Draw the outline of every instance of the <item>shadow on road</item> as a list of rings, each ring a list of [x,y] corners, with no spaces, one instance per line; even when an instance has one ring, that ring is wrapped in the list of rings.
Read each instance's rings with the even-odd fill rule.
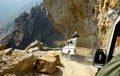
[[[65,66],[61,63],[57,66],[64,68]]]
[[[79,55],[75,55],[71,57],[70,60],[75,61],[79,63],[85,64],[88,65],[92,65],[92,59],[88,58],[89,57]]]
[[[63,74],[63,73],[61,69],[57,67],[57,69],[55,73],[51,74],[48,75],[50,76],[62,76]]]

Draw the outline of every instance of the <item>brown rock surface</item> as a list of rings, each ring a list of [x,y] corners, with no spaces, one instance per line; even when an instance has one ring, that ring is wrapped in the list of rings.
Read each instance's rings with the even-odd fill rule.
[[[8,55],[10,56],[2,54],[2,56],[0,56],[0,61],[1,59],[0,64],[0,76],[1,76],[7,73],[22,73],[27,72],[31,70],[32,70],[33,66],[33,64],[35,61],[34,56],[31,54],[24,53],[23,51],[16,49],[12,52],[12,55]]]
[[[14,49],[13,48],[9,48],[3,51],[5,54],[6,55],[12,54],[12,53]]]
[[[41,50],[38,48],[40,47],[35,47],[31,48],[29,50],[25,50],[25,52],[30,53]]]
[[[70,38],[71,36],[75,31],[78,32],[78,33],[80,37],[78,39],[77,45],[80,46],[85,47],[89,47],[90,49],[91,45],[91,44],[96,45],[96,42],[95,42],[97,38],[95,37],[97,37],[96,30],[96,26],[93,21],[93,19],[92,21],[94,15],[93,12],[94,0],[43,0],[47,10],[47,14],[51,22],[53,23],[54,27],[56,30],[57,31],[61,33],[65,40]]]
[[[27,50],[28,50],[32,48],[37,47],[41,48],[42,44],[40,41],[37,40],[33,42],[24,49]]]
[[[48,51],[48,54],[46,55],[51,56],[56,58],[56,63],[59,64],[60,64],[60,58],[59,54],[55,51]]]
[[[65,57],[61,57],[61,63],[58,67],[57,65],[57,68],[55,72],[51,74],[50,72],[50,74],[48,73],[49,74],[43,73],[38,73],[34,71],[35,72],[30,72],[32,71],[25,73],[20,74],[12,73],[7,73],[3,76],[95,76],[95,74],[97,70],[98,69],[92,66],[92,62],[91,62],[92,60],[88,57],[89,51],[91,49],[83,48],[78,48],[79,51],[77,51],[78,54],[70,60]],[[37,52],[32,52],[37,54],[39,55],[42,54],[43,56],[43,53],[39,53],[42,51],[35,51]],[[41,52],[44,52],[44,55],[48,53],[49,52],[43,51]],[[16,51],[18,54],[15,55],[18,55],[19,54],[17,51],[16,49]],[[57,52],[59,53],[58,50]],[[20,55],[21,54],[23,53],[20,53]],[[85,51],[86,50],[88,51]]]
[[[46,56],[43,56],[39,57],[37,60],[36,58],[35,68],[37,71],[38,72],[51,73],[55,72],[57,63],[56,62],[56,58],[54,57]]]
[[[0,45],[0,50],[8,49],[7,48],[7,46],[5,45]]]
[[[96,31],[98,35],[98,40],[100,47],[101,48],[102,48],[106,49],[107,45],[107,43],[111,34],[111,29],[113,26],[112,25],[112,21],[109,19],[107,13],[108,15],[108,11],[112,9],[117,10],[117,1],[119,0],[100,0],[96,2],[95,9],[96,12],[95,13],[94,19],[96,24],[97,24],[97,30]]]
[[[97,47],[101,48],[106,49],[107,45],[107,43],[109,39],[111,33],[112,23],[110,19],[108,17],[108,11],[112,9],[117,10],[118,0],[58,0],[43,0],[47,10],[47,14],[50,20],[53,24],[57,31],[61,33],[65,39],[66,39],[70,38],[74,31],[77,31],[79,33],[80,37],[78,39],[77,45],[79,46],[91,48],[91,47],[93,48]]]
[[[13,48],[10,48],[2,50],[0,52],[1,57],[3,55],[11,55],[14,49]]]

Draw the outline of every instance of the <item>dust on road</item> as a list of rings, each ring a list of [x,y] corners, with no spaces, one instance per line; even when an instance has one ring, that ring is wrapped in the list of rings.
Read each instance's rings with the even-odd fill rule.
[[[61,64],[62,65],[58,66],[57,71],[53,74],[49,75],[52,76],[95,76],[95,74],[97,70],[97,68],[93,67],[92,63],[92,59],[89,52],[90,52],[90,49],[82,48],[77,48],[78,52],[77,50],[77,55],[74,56],[70,58],[70,59],[65,56],[61,56]]]

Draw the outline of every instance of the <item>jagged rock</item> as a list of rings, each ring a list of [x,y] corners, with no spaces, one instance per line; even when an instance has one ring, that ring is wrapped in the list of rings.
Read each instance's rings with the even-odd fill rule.
[[[77,31],[80,35],[79,39],[78,37],[77,45],[79,46],[91,48],[101,48],[106,49],[107,47],[107,43],[111,34],[111,28],[113,28],[112,24],[113,24],[111,20],[109,19],[108,15],[108,11],[112,9],[117,10],[118,6],[118,0],[78,0],[80,1],[76,0],[43,0],[43,1],[45,5],[47,10],[47,14],[50,20],[53,24],[53,25],[56,30],[57,31],[61,33],[63,37],[68,38],[72,35],[74,31]]]
[[[42,42],[41,42],[37,40],[33,42],[24,49],[27,50],[28,50],[32,48],[37,47],[41,48],[42,46]]]
[[[5,45],[0,45],[0,50],[8,49],[7,48],[7,46]]]
[[[0,56],[1,61],[0,64],[0,76],[2,76],[7,73],[22,73],[27,72],[33,69],[33,64],[35,61],[34,55],[26,53],[20,50],[16,49],[12,52],[12,55],[6,55]]]
[[[10,48],[2,50],[0,52],[1,57],[3,55],[8,55],[12,54],[12,53],[14,49],[13,48]]]
[[[8,73],[3,76],[18,76],[15,74],[10,74]]]
[[[60,58],[59,54],[55,51],[48,51],[48,54],[46,55],[51,56],[56,58],[56,63],[59,64],[60,64]]]
[[[94,14],[93,11],[94,1],[96,0],[43,0],[44,3],[46,7],[47,11],[47,13],[48,17],[53,24],[53,25],[56,30],[56,31],[60,32],[60,33],[65,40],[70,38],[71,36],[75,31],[80,35],[78,39],[77,44],[78,46],[91,48],[91,44],[96,45],[97,35],[96,30],[96,26],[92,19],[93,19]]]
[[[25,52],[29,53],[33,53],[32,52],[40,50],[39,47],[35,47],[31,48],[29,50],[25,50]]]
[[[5,54],[6,55],[7,55],[11,54],[14,49],[13,48],[9,48],[3,51]]]
[[[54,46],[54,42],[57,40],[60,40],[61,39],[61,35],[55,31],[51,23],[46,15],[46,11],[44,6],[42,3],[39,5],[34,6],[36,7],[32,7],[29,13],[25,12],[21,13],[18,17],[14,19],[15,20],[11,22],[13,22],[13,28],[4,34],[3,35],[2,39],[1,37],[0,39],[0,43],[3,44],[7,44],[8,47],[23,49],[25,49],[29,44],[37,39],[42,41],[46,43],[44,44],[48,44],[50,46]]]
[[[113,26],[113,22],[108,16],[108,11],[110,11],[112,9],[117,10],[118,6],[117,8],[118,0],[98,0],[95,5],[94,11],[95,10],[94,14],[95,16],[94,15],[95,21],[95,22],[97,25],[97,30],[96,31],[98,35],[97,38],[98,36],[98,41],[95,41],[99,43],[98,46],[99,44],[99,48],[106,49],[107,49],[107,45],[109,44],[107,44],[109,39],[111,35],[111,33]]]
[[[37,60],[36,58],[35,68],[37,71],[38,72],[51,73],[55,72],[57,63],[56,62],[56,58],[55,57],[47,56],[43,56],[39,57]]]

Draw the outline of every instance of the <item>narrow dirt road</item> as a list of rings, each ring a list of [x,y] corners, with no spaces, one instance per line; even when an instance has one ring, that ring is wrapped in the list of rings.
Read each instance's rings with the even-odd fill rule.
[[[26,73],[22,75],[18,75],[20,76],[95,76],[95,74],[97,70],[94,66],[93,68],[92,61],[92,59],[90,53],[90,49],[84,48],[80,48],[82,47],[78,48],[77,47],[76,53],[77,54],[69,58],[69,56],[67,55],[61,56],[61,50],[58,51],[57,49],[57,51],[60,55],[61,64],[57,66],[57,69],[53,74],[39,73],[35,71],[34,71],[27,73]],[[38,57],[42,55],[45,55],[49,52],[45,51],[37,51],[32,53],[34,54],[34,55]],[[14,74],[12,74],[14,75],[10,74],[12,75],[9,75],[10,76],[19,76]],[[52,51],[54,51],[53,49]],[[7,75],[5,75],[7,76],[9,76]]]
[[[57,70],[54,74],[49,75],[52,76],[95,76],[95,74],[97,70],[94,66],[93,68],[92,61],[91,57],[87,55],[86,57],[85,54],[86,54],[90,54],[88,52],[90,51],[86,52],[88,50],[86,50],[84,54],[84,52],[83,48],[78,49],[80,50],[83,50],[83,51],[79,51],[83,53],[82,54],[81,56],[80,53],[79,54],[74,56],[69,59],[70,58],[66,58],[66,56],[61,56],[61,65],[57,67],[59,68]]]
[[[73,61],[63,58],[62,59],[62,63],[63,63],[65,68],[61,68],[64,73],[63,72],[63,76],[94,76],[96,71],[97,70],[93,67],[91,66],[93,65],[82,63],[78,63],[80,62]]]

